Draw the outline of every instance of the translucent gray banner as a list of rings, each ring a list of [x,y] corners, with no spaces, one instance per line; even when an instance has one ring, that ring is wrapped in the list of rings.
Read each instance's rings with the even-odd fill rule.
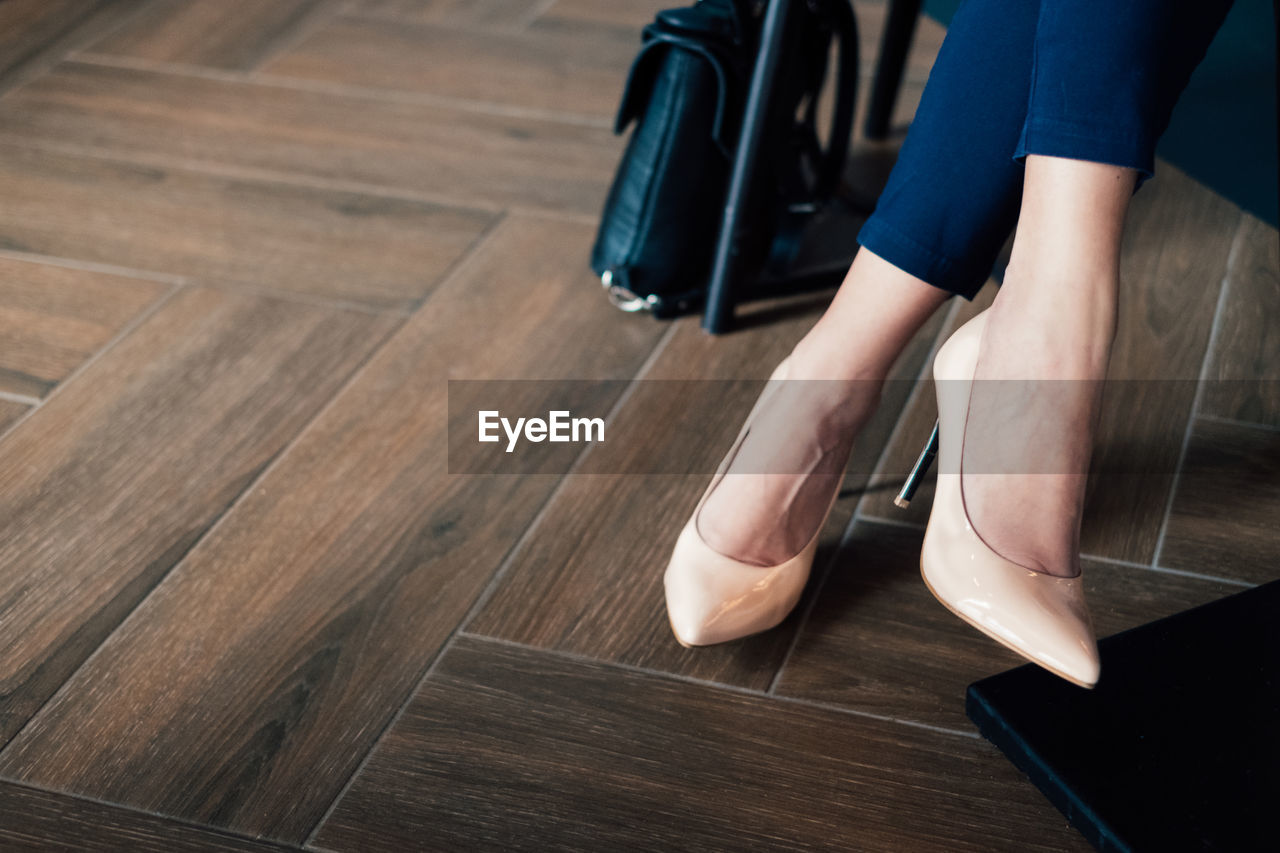
[[[883,405],[863,423],[847,472],[854,476],[905,477],[933,427],[936,409],[934,382],[891,381],[880,387],[868,382],[729,380],[448,380],[448,469],[451,474],[484,475],[576,474],[707,475],[714,473],[756,407],[746,438],[740,445],[731,469],[735,473],[795,474],[810,471],[815,453],[878,395]],[[1156,475],[1176,472],[1195,403],[1204,412],[1242,413],[1265,428],[1280,428],[1280,380],[1109,380],[1105,382],[1001,380],[945,383],[941,393],[958,397],[969,416],[964,431],[963,469],[966,475],[986,473],[1077,474],[1084,464],[1093,475]],[[1080,437],[1096,424],[1093,452]]]

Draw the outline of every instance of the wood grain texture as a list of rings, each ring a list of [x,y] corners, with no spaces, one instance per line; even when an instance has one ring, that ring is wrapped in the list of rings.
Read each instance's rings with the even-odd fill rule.
[[[0,436],[5,431],[28,411],[32,407],[22,403],[6,399],[0,398]]]
[[[635,33],[653,20],[658,11],[670,7],[665,0],[556,0],[536,19],[536,23],[553,22],[571,22],[600,25],[629,30]]]
[[[168,285],[117,275],[90,272],[0,257],[0,391],[33,397],[43,397],[74,369],[106,343],[147,306],[168,290]]]
[[[605,29],[620,39],[635,39],[645,25],[653,22],[658,11],[671,7],[669,0],[554,0],[527,24],[532,33],[577,30],[586,35]],[[857,21],[863,82],[868,85],[875,66],[888,6],[883,2],[861,2],[854,3]],[[904,81],[923,84],[947,30],[925,14],[918,21],[904,73]],[[379,3],[397,5],[406,11],[412,9],[437,9],[440,13],[453,4],[448,0],[352,0],[356,6]],[[468,6],[483,9],[489,5],[483,1]],[[829,78],[827,90],[833,85]],[[424,12],[423,21],[430,12]]]
[[[283,853],[296,848],[239,837],[223,832],[194,826],[130,810],[7,782],[0,782],[0,847],[8,853],[74,853],[116,853],[127,850],[131,853]]]
[[[499,33],[475,31],[382,19],[341,17],[321,27],[297,45],[264,64],[262,71],[268,74],[441,95],[498,105],[595,117],[602,126],[612,121],[628,70],[640,43],[639,30],[625,35],[606,28],[567,27],[548,32]]]
[[[525,28],[531,19],[547,6],[547,0],[349,0],[342,6],[344,13],[354,17],[380,17],[406,22],[477,28],[488,30],[519,30]]]
[[[8,741],[165,574],[300,429],[392,327],[394,321],[362,312],[344,312],[204,289],[181,291],[13,430],[0,443],[0,608],[6,641],[0,659],[0,741]]]
[[[979,850],[1086,850],[1087,845],[1037,791],[985,742],[700,686],[464,636],[447,653],[317,835],[315,846],[336,851],[397,851],[414,848],[486,850]]]
[[[100,36],[136,10],[137,0],[4,0],[0,5],[0,94],[47,70],[68,52]]]
[[[10,0],[0,4],[0,79],[71,29],[82,19],[88,5],[80,0]]]
[[[228,69],[251,69],[285,37],[304,21],[323,0],[150,0],[142,11],[126,24],[90,46],[92,52]]]
[[[1133,198],[1124,237],[1118,327],[1107,378],[1120,381],[1105,393],[1093,460],[1094,471],[1111,472],[1139,466],[1149,474],[1104,473],[1090,477],[1081,541],[1083,553],[1148,564],[1153,559],[1194,401],[1233,240],[1240,221],[1239,209],[1163,161],[1158,167],[1159,176]]]
[[[828,580],[775,690],[778,694],[846,706],[856,710],[963,731],[973,730],[964,713],[965,689],[973,681],[1025,663],[1025,659],[981,634],[945,609],[926,589],[918,573],[922,531],[859,521],[850,540],[836,557]],[[1086,559],[1084,566],[1087,596],[1099,638],[1238,592],[1237,586]]]
[[[558,477],[450,477],[445,460],[446,378],[622,378],[635,373],[663,330],[648,318],[622,316],[603,299],[594,299],[589,272],[564,258],[583,257],[593,233],[586,224],[510,219],[382,350],[234,511],[152,594],[1,756],[0,774],[172,816],[300,843],[322,815],[555,486]],[[546,411],[547,383],[532,383],[530,411]]]
[[[600,213],[624,143],[605,128],[432,105],[282,87],[257,82],[221,80],[66,62],[57,69],[0,102],[0,135],[35,143],[92,145],[130,159],[181,158],[199,163],[224,164],[431,194],[468,206],[523,206],[595,216]]]
[[[1160,176],[1135,196],[1126,231],[1122,264],[1118,330],[1112,353],[1093,459],[1094,476],[1090,478],[1082,535],[1083,553],[1145,564],[1153,558],[1211,330],[1216,301],[1240,215],[1239,210],[1166,163],[1159,164]],[[937,413],[932,390],[916,398],[887,455],[882,477],[902,481],[927,437]],[[931,503],[932,478],[905,513],[892,505],[892,495],[880,492],[865,497],[861,509],[863,516],[925,523]]]
[[[1220,316],[1199,413],[1280,427],[1280,325],[1274,321],[1280,314],[1280,237],[1275,229],[1246,213],[1241,224],[1226,283],[1227,292]]]
[[[0,247],[214,281],[361,302],[377,308],[408,309],[424,297],[441,273],[464,252],[492,219],[491,214],[400,199],[279,183],[236,179],[41,151],[0,143]]]
[[[1161,565],[1231,578],[1261,584],[1280,577],[1280,541],[1275,528],[1280,515],[1280,430],[1197,419],[1184,460],[1160,556]]]
[[[757,325],[720,339],[702,334],[695,317],[683,321],[643,380],[712,380],[681,384],[658,381],[640,383],[619,412],[606,443],[592,447],[583,457],[580,476],[570,478],[517,554],[497,590],[467,630],[540,646],[755,688],[767,687],[781,661],[808,600],[807,594],[787,621],[776,629],[738,642],[693,650],[680,647],[672,636],[666,614],[661,578],[676,537],[758,395],[760,382],[736,382],[750,376],[765,379],[812,323],[825,297],[796,302],[797,313],[766,322],[772,308],[757,306]],[[849,519],[858,496],[906,397],[909,381],[891,382],[879,411],[857,442],[844,490],[823,531],[813,576],[816,580]],[[942,321],[940,316],[922,330],[894,370],[897,379],[915,376]],[[655,458],[676,460],[668,470],[708,472],[690,476],[633,474]]]

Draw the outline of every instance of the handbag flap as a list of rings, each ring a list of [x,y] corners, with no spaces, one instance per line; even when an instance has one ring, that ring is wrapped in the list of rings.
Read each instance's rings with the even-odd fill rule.
[[[645,26],[643,33],[644,44],[631,66],[614,124],[614,133],[621,134],[631,121],[639,117],[647,104],[663,57],[668,50],[679,49],[691,52],[705,58],[716,75],[718,87],[712,130],[712,136],[716,145],[726,157],[731,157],[736,134],[728,125],[728,104],[732,82],[727,66],[729,62],[723,47],[686,34],[669,32],[659,22]]]

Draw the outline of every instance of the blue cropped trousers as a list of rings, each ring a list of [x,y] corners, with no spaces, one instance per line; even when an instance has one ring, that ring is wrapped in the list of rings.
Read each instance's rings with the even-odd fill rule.
[[[971,300],[991,273],[996,258],[1016,223],[1021,199],[1025,156],[1037,154],[1100,162],[1137,169],[1139,186],[1154,174],[1155,144],[1166,128],[1175,103],[1232,5],[1226,0],[963,0],[947,32],[897,161],[874,211],[858,234],[859,244],[901,269],[935,286]]]

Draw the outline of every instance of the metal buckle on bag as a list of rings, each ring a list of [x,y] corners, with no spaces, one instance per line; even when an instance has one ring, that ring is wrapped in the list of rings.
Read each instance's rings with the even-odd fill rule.
[[[646,297],[642,297],[619,285],[613,284],[613,271],[610,269],[603,272],[601,276],[601,281],[611,303],[622,311],[629,312],[651,311],[660,304],[661,298],[655,294],[651,294]]]

